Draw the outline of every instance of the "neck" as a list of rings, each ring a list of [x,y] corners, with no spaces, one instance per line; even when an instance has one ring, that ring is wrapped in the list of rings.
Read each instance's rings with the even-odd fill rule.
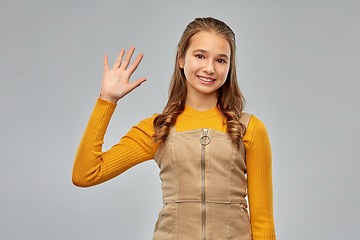
[[[215,92],[211,94],[196,94],[198,95],[190,94],[188,92],[185,102],[185,104],[198,111],[205,111],[214,107],[217,105],[217,99],[216,92]]]

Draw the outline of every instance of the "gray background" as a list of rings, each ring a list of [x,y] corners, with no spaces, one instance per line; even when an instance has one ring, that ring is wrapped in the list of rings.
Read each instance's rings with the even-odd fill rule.
[[[185,26],[196,17],[212,16],[227,22],[237,35],[237,65],[240,86],[247,100],[247,111],[253,113],[264,122],[269,132],[273,153],[274,209],[277,239],[358,239],[360,218],[359,165],[359,127],[360,27],[360,2],[356,0],[291,1],[287,0],[259,1],[187,1],[93,1],[34,0],[30,1],[0,1],[1,53],[0,57],[1,83],[0,94],[1,102],[0,235],[0,239],[150,239],[161,204],[161,192],[157,166],[152,160],[139,165],[105,184],[85,189],[74,187],[71,182],[72,166],[77,147],[99,93],[103,67],[103,54],[108,54],[111,66],[120,50],[135,45],[137,53],[143,52],[145,56],[133,79],[145,77],[149,80],[119,102],[105,139],[104,151],[116,143],[131,127],[143,119],[161,111],[167,99],[167,90],[174,63],[175,48]]]

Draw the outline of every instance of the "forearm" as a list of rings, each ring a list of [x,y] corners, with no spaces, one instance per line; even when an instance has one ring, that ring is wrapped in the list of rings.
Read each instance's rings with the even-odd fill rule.
[[[103,139],[108,125],[112,115],[117,105],[101,99],[98,99],[87,126],[80,142],[74,163],[72,175],[72,179],[73,183],[77,186],[83,187],[87,187],[95,184],[97,179],[101,177],[102,173],[102,149]]]

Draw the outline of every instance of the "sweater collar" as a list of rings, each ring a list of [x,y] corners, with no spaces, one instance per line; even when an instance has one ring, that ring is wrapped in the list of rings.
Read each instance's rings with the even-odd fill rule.
[[[200,111],[196,110],[185,104],[185,108],[182,114],[187,115],[193,118],[208,118],[219,114],[222,115],[216,106],[212,108],[205,111]]]

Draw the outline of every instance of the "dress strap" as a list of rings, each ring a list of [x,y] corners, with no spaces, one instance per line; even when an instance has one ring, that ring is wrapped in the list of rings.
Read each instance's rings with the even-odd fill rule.
[[[253,114],[243,112],[241,113],[240,122],[244,124],[247,129],[249,122],[252,115]]]
[[[177,132],[177,131],[175,127],[175,125],[172,125],[169,130],[169,132],[168,136],[172,134],[178,133]]]

